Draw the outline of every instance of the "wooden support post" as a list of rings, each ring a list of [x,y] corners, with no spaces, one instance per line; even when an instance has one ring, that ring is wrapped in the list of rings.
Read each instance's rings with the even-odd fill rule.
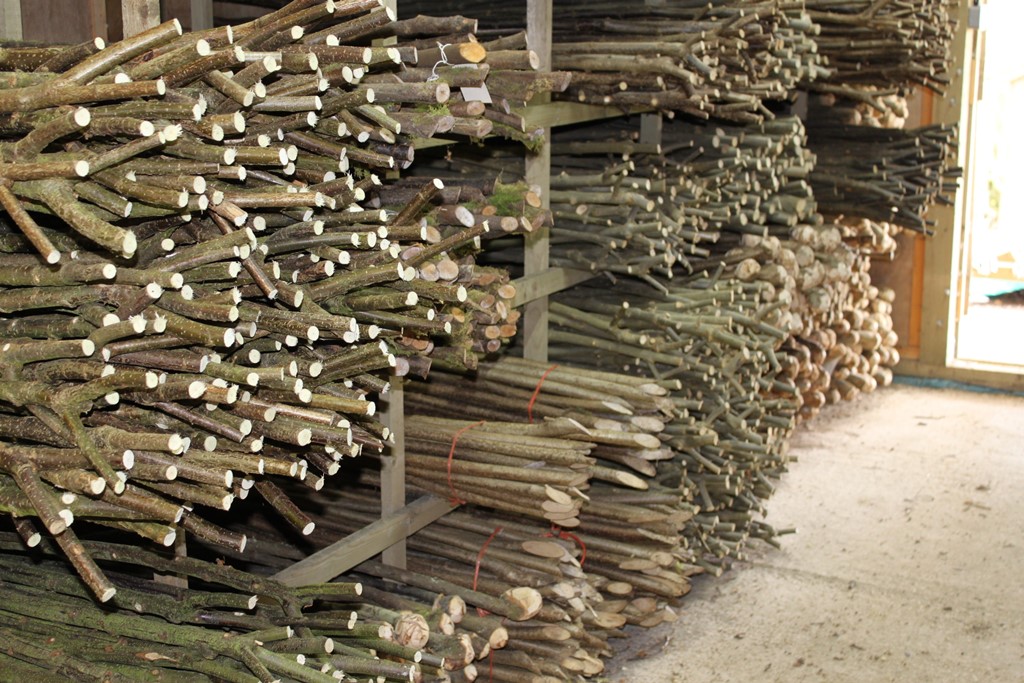
[[[160,5],[159,0],[122,0],[122,16],[123,36],[127,38],[137,34],[160,23]]]
[[[382,516],[386,516],[399,510],[405,506],[406,491],[405,484],[404,398],[404,380],[394,375],[391,379],[391,384],[383,417],[394,436],[394,443],[390,449],[390,454],[382,458],[381,491]],[[406,544],[403,538],[382,553],[382,561],[386,564],[402,568],[406,567]]]
[[[663,119],[660,113],[656,113],[641,114],[640,143],[645,144],[660,144],[662,140]]]
[[[551,67],[551,24],[553,15],[552,0],[527,0],[527,40],[529,47],[540,57],[540,71],[549,71]],[[523,319],[524,357],[545,362],[548,356],[548,297],[541,297],[525,306]],[[526,160],[526,181],[540,190],[544,208],[549,207],[550,181],[550,163],[551,149],[549,139],[551,128],[544,128],[544,143],[537,152],[528,156]],[[550,229],[545,226],[525,236],[525,252],[524,275],[529,276],[545,272],[549,266]]]
[[[936,233],[928,243],[925,257],[922,310],[921,363],[939,368],[951,366],[955,356],[956,308],[956,288],[961,242],[961,233],[964,228],[965,189],[961,187],[957,194],[954,206],[935,206],[929,212],[929,217],[936,221]],[[954,123],[960,125],[960,141],[957,164],[963,166],[970,150],[971,90],[975,83],[975,62],[971,48],[975,32],[968,28],[967,3],[960,3],[960,13],[956,36],[951,48],[952,57],[964,67],[956,70],[947,89],[950,96],[935,99],[933,111],[934,123]]]
[[[23,34],[22,25],[21,4],[20,0],[0,0],[0,39],[7,41],[18,41],[22,40]]]
[[[191,0],[191,31],[197,31],[214,27],[213,8],[213,0]]]

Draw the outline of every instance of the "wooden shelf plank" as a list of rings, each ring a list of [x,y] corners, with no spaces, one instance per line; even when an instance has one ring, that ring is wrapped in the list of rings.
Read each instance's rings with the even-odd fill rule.
[[[454,508],[448,501],[432,496],[426,496],[413,502],[396,512],[383,516],[380,520],[321,550],[277,573],[274,578],[290,586],[296,586],[327,582],[366,560],[378,555],[386,549],[448,513]]]
[[[557,127],[570,125],[583,122],[622,117],[631,114],[648,113],[654,110],[649,108],[637,107],[625,109],[621,107],[572,102],[551,102],[543,104],[529,105],[522,112],[526,120],[528,129]]]
[[[558,292],[597,276],[595,272],[578,269],[555,267],[539,273],[528,275],[513,281],[516,291],[516,295],[512,302],[513,306],[521,306]]]
[[[427,138],[413,137],[411,142],[415,150],[419,150],[456,144],[460,141],[458,140],[447,139],[441,138]]]

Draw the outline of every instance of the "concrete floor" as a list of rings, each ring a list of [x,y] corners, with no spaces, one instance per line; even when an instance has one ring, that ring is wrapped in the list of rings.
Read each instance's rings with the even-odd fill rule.
[[[1024,398],[896,385],[830,410],[797,433],[791,451],[798,459],[769,504],[768,521],[778,527],[797,526],[797,535],[783,537],[783,550],[762,547],[720,579],[702,578],[682,604],[679,622],[631,637],[629,650],[610,664],[607,680],[622,683],[645,681],[700,683],[820,682],[837,683],[984,681],[992,683],[1024,681]]]

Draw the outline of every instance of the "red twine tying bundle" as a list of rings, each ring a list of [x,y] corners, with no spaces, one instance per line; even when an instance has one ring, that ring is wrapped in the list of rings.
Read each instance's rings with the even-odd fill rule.
[[[571,540],[577,544],[581,550],[580,564],[581,568],[585,564],[587,552],[585,543],[576,535],[562,529],[556,525],[552,525],[551,531],[544,534],[544,537],[556,537],[562,540]]]
[[[462,505],[468,502],[459,497],[455,490],[452,479],[452,465],[456,447],[459,438],[464,432],[481,425],[486,422],[482,420],[472,424],[468,425],[458,430],[453,436],[450,450],[447,462],[447,481],[451,494],[449,501],[452,505]]]
[[[553,364],[543,373],[536,386],[529,401],[527,408],[528,419],[531,424],[533,423],[532,408],[538,397],[542,386],[547,377],[552,371],[558,367],[558,364]]]
[[[476,592],[478,582],[481,563],[488,547],[495,537],[503,531],[503,527],[495,527],[495,529],[483,544],[478,554],[475,565],[472,589]],[[486,616],[488,612],[478,607],[477,609],[479,616]]]

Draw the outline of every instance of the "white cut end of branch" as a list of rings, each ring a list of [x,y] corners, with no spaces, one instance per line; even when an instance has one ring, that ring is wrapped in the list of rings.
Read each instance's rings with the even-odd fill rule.
[[[188,387],[188,394],[191,399],[198,399],[207,391],[207,384],[199,380],[193,380]]]
[[[105,480],[101,477],[95,477],[89,484],[89,489],[92,494],[97,496],[102,494],[106,488],[106,484]]]
[[[65,527],[70,527],[73,523],[75,518],[71,510],[65,508],[60,510],[59,510],[58,514],[65,526]],[[65,529],[61,529],[62,532]]]
[[[156,80],[156,85],[157,93],[162,96],[166,94],[166,82],[161,78]]]

